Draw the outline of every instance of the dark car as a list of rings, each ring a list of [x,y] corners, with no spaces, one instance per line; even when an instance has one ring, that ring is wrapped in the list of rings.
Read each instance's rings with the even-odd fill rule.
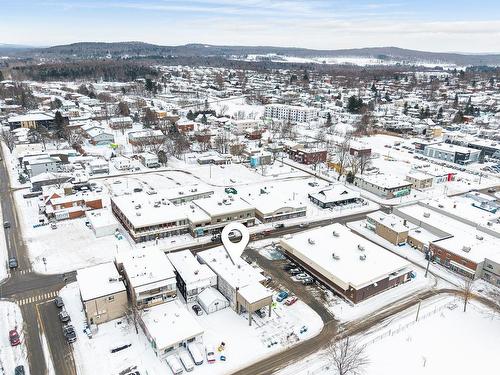
[[[25,373],[24,366],[20,365],[15,368],[15,375],[25,375]]]
[[[17,330],[18,329],[14,329],[9,331],[9,337],[10,345],[12,346],[16,346],[20,344],[21,343],[19,334]]]
[[[55,305],[59,308],[62,308],[64,305],[63,299],[59,296],[54,299],[54,301]]]
[[[200,306],[195,304],[192,308],[193,308],[193,312],[194,310],[197,315],[203,315],[203,310]]]
[[[260,318],[264,318],[266,316],[266,312],[262,309],[258,309],[260,310],[256,310],[255,312]]]
[[[64,311],[59,312],[58,317],[59,315],[59,320],[64,323],[71,321],[70,315],[69,315],[67,311],[63,310]]]
[[[274,227],[276,229],[280,229],[285,227],[286,226],[282,223],[277,223],[279,224],[275,224]]]
[[[8,264],[9,262],[9,268],[12,269],[16,269],[18,267],[18,263],[16,258],[15,257],[9,258]]]
[[[71,325],[67,325],[63,326],[63,334],[65,337],[68,343],[72,343],[76,341],[77,337],[76,338],[76,333],[73,326]]]
[[[296,264],[292,263],[287,263],[289,264],[285,264],[282,268],[283,270],[288,271],[292,269],[297,267]]]
[[[199,316],[203,314],[203,312],[200,306],[195,304],[195,305],[192,306],[193,311]]]
[[[3,225],[4,227],[5,228],[10,228],[10,222],[8,221],[4,221]]]

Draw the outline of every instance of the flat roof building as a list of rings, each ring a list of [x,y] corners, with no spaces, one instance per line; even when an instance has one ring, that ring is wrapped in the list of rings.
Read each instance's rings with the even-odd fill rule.
[[[141,309],[150,307],[170,301],[176,298],[177,294],[176,279],[174,269],[164,253],[156,247],[150,247],[152,248],[136,249],[126,252],[122,252],[117,255],[115,261],[120,272],[124,276],[132,304]]]
[[[411,267],[408,262],[377,245],[352,232],[346,227],[340,224],[334,224],[295,234],[289,238],[281,238],[280,245],[288,256],[297,261],[317,278],[352,302],[357,303],[384,291],[410,280]]]
[[[116,319],[125,315],[128,303],[126,288],[113,262],[109,262],[77,270],[77,280],[79,287],[81,300],[83,304],[88,324],[101,324]]]
[[[177,285],[179,291],[187,302],[194,301],[203,290],[217,285],[217,275],[205,264],[200,264],[193,254],[188,250],[183,251],[168,253],[167,256],[174,268],[176,273]]]
[[[155,353],[159,358],[163,358],[181,348],[192,342],[201,342],[204,331],[192,314],[188,312],[186,307],[178,301],[162,304],[143,311],[139,316],[140,321],[140,325],[151,344]]]

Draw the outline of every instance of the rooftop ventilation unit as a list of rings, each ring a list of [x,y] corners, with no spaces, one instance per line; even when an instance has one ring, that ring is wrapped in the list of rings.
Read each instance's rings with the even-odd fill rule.
[[[359,259],[362,261],[366,260],[367,257],[366,254],[363,254],[359,256]]]
[[[332,233],[334,237],[339,237],[339,233],[335,231],[332,232]]]
[[[316,244],[315,243],[315,242],[312,238],[308,238],[308,243],[312,245]]]
[[[463,246],[462,250],[467,253],[470,252],[471,248],[470,246]]]
[[[334,253],[332,253],[332,258],[335,260],[339,260],[340,258],[340,256]]]
[[[140,212],[136,212],[136,216],[141,216],[141,213]]]
[[[365,250],[365,247],[363,245],[359,244],[357,246],[358,250],[363,251]]]
[[[430,217],[430,213],[428,212],[426,212],[422,215],[426,218],[429,218]]]
[[[484,238],[484,237],[478,234],[477,236],[476,234],[476,239],[481,240],[485,239]]]

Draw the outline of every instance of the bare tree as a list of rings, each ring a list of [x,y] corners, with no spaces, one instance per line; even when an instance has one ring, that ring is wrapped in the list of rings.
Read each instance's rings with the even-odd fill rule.
[[[84,138],[80,130],[78,129],[74,129],[66,127],[64,130],[63,135],[64,139],[66,139],[70,147],[74,147],[80,146],[83,144]]]
[[[349,161],[350,145],[352,134],[349,132],[347,132],[344,137],[341,143],[339,145],[338,143],[337,152],[337,158],[339,169],[338,171],[339,175],[337,180],[340,180],[340,178],[344,171]]]
[[[133,324],[135,329],[137,335],[139,332],[138,327],[140,323],[142,315],[143,315],[143,310],[137,308],[133,303],[129,303],[125,312],[125,316],[127,321],[129,324]]]
[[[219,115],[221,116],[225,116],[229,109],[229,106],[225,104],[221,106],[219,110]]]
[[[338,375],[354,375],[362,373],[367,364],[370,362],[365,352],[365,346],[361,346],[347,336],[346,338],[331,342],[327,348],[327,355]]]
[[[464,310],[462,311],[466,312],[467,305],[473,293],[473,287],[474,279],[469,277],[465,276],[460,285],[461,289],[460,291],[461,297],[464,303]]]
[[[1,140],[5,143],[10,152],[11,154],[15,146],[15,137],[14,133],[9,130],[2,128],[0,135]]]
[[[215,138],[214,143],[215,147],[221,154],[225,154],[229,152],[229,138],[226,132],[227,131],[221,131]]]

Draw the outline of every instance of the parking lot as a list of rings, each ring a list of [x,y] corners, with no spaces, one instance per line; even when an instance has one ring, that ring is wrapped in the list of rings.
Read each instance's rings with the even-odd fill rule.
[[[296,296],[314,310],[320,316],[324,323],[333,320],[333,316],[325,306],[322,297],[324,288],[315,281],[313,284],[304,286],[302,282],[298,280],[286,270],[282,269],[291,262],[283,257],[265,257],[259,253],[259,249],[247,248],[244,254],[247,260],[255,262],[260,266],[271,279],[267,286],[277,292],[282,291],[287,291],[290,296]],[[301,273],[306,272],[301,269]],[[279,252],[279,249],[274,250]]]

